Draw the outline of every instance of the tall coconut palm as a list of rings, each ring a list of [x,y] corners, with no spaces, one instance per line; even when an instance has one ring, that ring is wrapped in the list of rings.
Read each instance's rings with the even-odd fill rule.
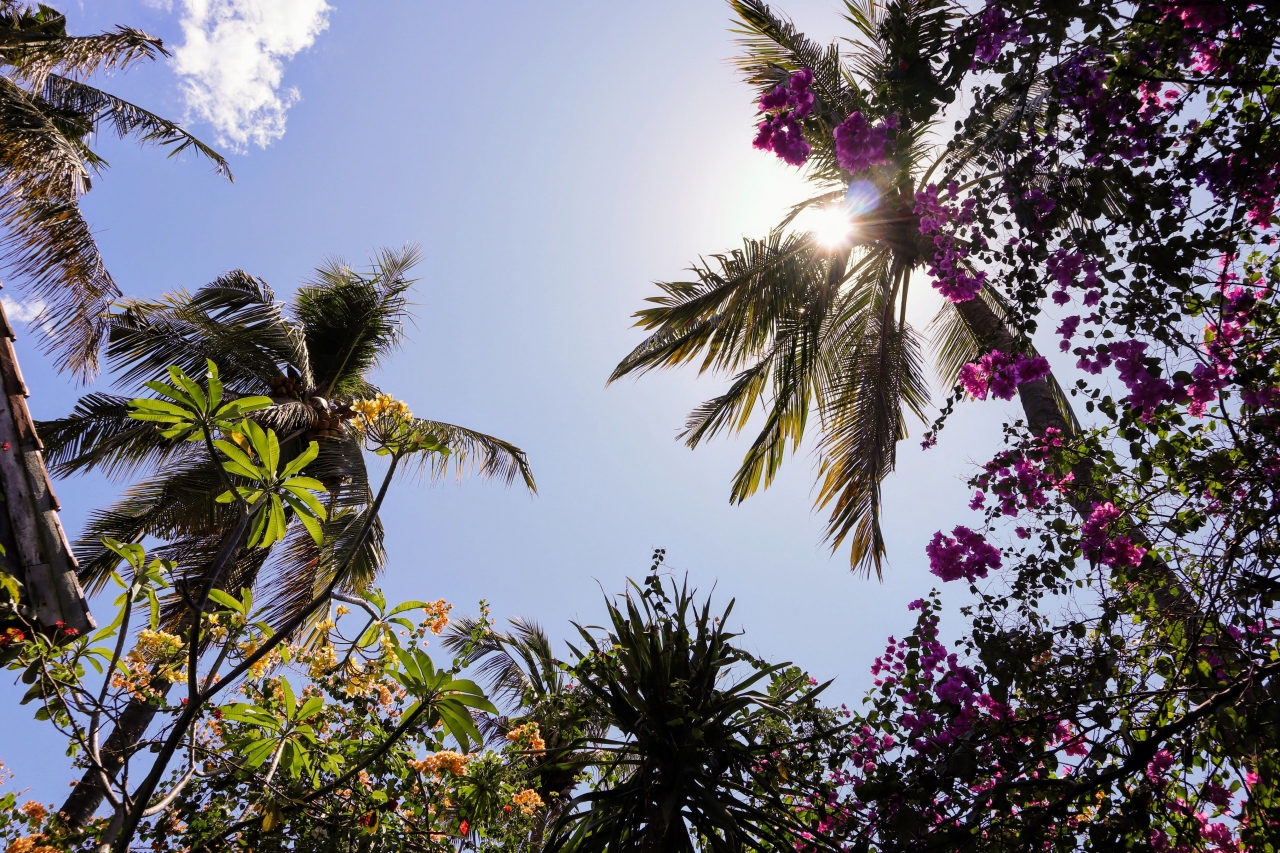
[[[373,497],[359,435],[346,423],[350,402],[379,393],[369,377],[402,342],[411,269],[419,258],[417,248],[380,252],[365,273],[337,259],[322,265],[285,306],[264,281],[237,270],[191,293],[178,292],[154,301],[128,300],[107,316],[107,361],[117,372],[116,384],[127,389],[163,375],[170,364],[198,376],[212,359],[229,395],[271,395],[275,405],[254,415],[281,437],[282,466],[316,440],[321,453],[306,471],[329,487],[323,543],[320,547],[292,517],[284,540],[276,549],[241,549],[222,585],[233,590],[252,586],[277,618],[286,618],[308,603],[347,560],[372,507]],[[176,561],[184,573],[179,585],[201,583],[227,531],[234,527],[234,509],[214,501],[220,489],[218,470],[198,445],[164,439],[153,427],[128,417],[130,395],[96,393],[85,396],[68,417],[39,424],[53,471],[61,476],[98,471],[116,479],[138,478],[115,504],[92,514],[77,544],[82,581],[91,592],[102,587],[115,565],[102,537],[134,542],[149,538],[161,543],[152,551]],[[423,421],[452,451],[425,473],[434,477],[470,469],[509,484],[519,477],[531,492],[537,489],[524,452],[506,441],[452,424]],[[384,564],[383,528],[375,516],[369,535],[360,542],[342,590],[355,591],[370,583]],[[102,798],[90,773],[64,809],[74,823],[89,819]],[[149,722],[148,706],[141,705],[119,725],[117,749],[132,748]],[[182,618],[181,599],[175,595],[168,608],[171,618]]]
[[[693,266],[694,280],[659,284],[663,292],[635,316],[652,334],[619,363],[610,380],[699,360],[701,369],[734,373],[729,389],[691,412],[682,437],[691,448],[719,433],[742,431],[757,410],[763,409],[763,423],[732,483],[731,500],[737,503],[773,481],[787,452],[798,448],[815,415],[819,423],[817,507],[830,509],[826,532],[834,550],[848,540],[852,568],[881,575],[885,550],[881,524],[881,482],[895,467],[897,442],[906,436],[906,412],[924,419],[930,395],[924,372],[924,351],[930,343],[940,375],[952,385],[961,366],[993,348],[1029,352],[1030,344],[1012,333],[999,298],[988,289],[968,302],[946,302],[924,337],[905,320],[908,296],[932,250],[914,210],[918,191],[930,184],[944,187],[964,170],[976,148],[944,150],[935,135],[949,92],[932,60],[945,55],[949,7],[940,0],[846,0],[847,18],[858,34],[849,54],[813,43],[759,0],[730,0],[740,22],[744,54],[738,63],[748,82],[763,95],[789,83],[792,74],[809,68],[814,102],[802,119],[809,153],[804,172],[816,195],[792,209],[768,236]],[[884,161],[852,172],[839,165],[835,129],[855,112],[872,124],[895,125]],[[856,224],[838,245],[824,245],[815,234],[788,230],[802,209],[856,204]],[[1051,379],[1024,383],[1018,390],[1034,426],[1068,428],[1071,412]]]

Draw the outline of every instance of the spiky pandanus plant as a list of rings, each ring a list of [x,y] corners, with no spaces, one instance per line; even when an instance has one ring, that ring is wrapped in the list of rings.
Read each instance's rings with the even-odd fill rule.
[[[834,550],[848,541],[852,569],[881,574],[886,551],[881,526],[881,482],[895,467],[897,442],[906,436],[907,411],[924,420],[931,393],[924,372],[924,350],[931,349],[938,372],[950,386],[963,366],[993,349],[1032,354],[1032,346],[1010,329],[999,296],[987,288],[965,301],[947,301],[923,335],[906,321],[906,303],[934,254],[933,238],[921,229],[917,195],[932,184],[948,199],[947,186],[962,173],[981,144],[980,132],[968,147],[944,147],[936,135],[956,82],[939,79],[949,37],[949,6],[938,0],[846,0],[846,18],[857,34],[844,54],[836,43],[822,48],[759,0],[731,0],[742,33],[739,69],[760,94],[763,117],[758,144],[803,167],[816,195],[791,209],[770,235],[692,267],[696,280],[659,284],[663,292],[635,316],[652,334],[619,363],[610,380],[698,360],[701,369],[734,373],[729,389],[691,412],[682,437],[691,448],[720,433],[741,431],[759,409],[764,421],[732,483],[731,500],[738,503],[773,481],[789,448],[794,452],[817,417],[818,507],[830,510],[826,534]],[[1051,376],[1023,382],[1017,389],[1033,429],[1070,429],[1073,417]],[[837,207],[854,216],[844,241],[826,246],[814,233],[789,230],[804,209]]]
[[[374,502],[360,434],[347,422],[350,403],[379,393],[369,377],[401,345],[408,308],[409,271],[419,258],[417,248],[380,252],[366,272],[334,259],[321,266],[287,304],[280,303],[264,281],[237,270],[191,293],[178,292],[154,301],[130,300],[108,315],[106,357],[123,389],[166,375],[169,364],[201,376],[209,359],[217,364],[228,395],[271,395],[275,405],[252,416],[281,436],[281,465],[286,465],[316,439],[321,452],[305,471],[329,487],[322,546],[290,515],[286,536],[274,549],[241,549],[222,584],[227,589],[254,588],[275,619],[287,618],[307,604],[347,560]],[[128,417],[130,397],[96,392],[81,399],[70,416],[38,425],[54,472],[62,476],[98,471],[116,479],[137,478],[116,503],[92,514],[77,544],[82,581],[91,592],[103,587],[114,565],[102,537],[128,542],[159,541],[153,552],[175,560],[185,573],[183,582],[198,588],[235,519],[235,507],[215,502],[220,480],[208,457],[190,443],[164,439],[150,425]],[[501,439],[448,423],[419,421],[451,449],[447,457],[434,455],[430,477],[474,470],[508,484],[519,478],[532,493],[536,486],[523,450]],[[360,542],[342,591],[357,591],[371,582],[385,563],[382,525],[375,516],[369,535]],[[150,706],[140,703],[125,713],[104,753],[108,758],[134,746],[149,723]],[[102,795],[89,773],[63,809],[74,824],[89,820]],[[170,619],[185,618],[180,591],[166,604]]]
[[[584,736],[573,746],[591,758],[599,779],[573,799],[549,829],[546,850],[556,853],[693,853],[698,850],[731,853],[789,850],[798,839],[797,806],[820,794],[822,771],[799,769],[820,752],[815,743],[838,732],[840,725],[818,709],[815,701],[827,684],[814,686],[796,666],[764,663],[736,645],[726,624],[734,603],[715,614],[707,597],[700,607],[687,583],[666,583],[654,572],[640,585],[632,582],[624,598],[606,601],[607,621],[600,628],[577,627],[582,647],[573,649],[579,688],[598,703],[605,726],[601,732]],[[817,852],[835,849],[825,838],[811,842]],[[791,765],[797,753],[806,757]]]

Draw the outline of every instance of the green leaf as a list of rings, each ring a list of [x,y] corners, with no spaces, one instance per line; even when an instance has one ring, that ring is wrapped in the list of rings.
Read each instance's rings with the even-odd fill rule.
[[[280,475],[282,479],[286,479],[295,475],[318,456],[319,448],[317,441],[311,441],[306,449],[287,465]],[[315,481],[319,487],[318,481]]]
[[[230,471],[255,479],[261,479],[263,475],[259,468],[247,454],[233,442],[223,439],[217,439],[213,443],[231,462],[223,462],[223,467]],[[238,465],[242,470],[236,471],[228,466],[232,464]]]
[[[324,707],[324,699],[320,696],[311,696],[305,700],[299,709],[296,716],[296,721],[300,723],[308,720],[320,712]]]
[[[248,616],[247,610],[243,609],[241,602],[222,590],[215,589],[210,591],[209,598],[215,602],[233,611]]]
[[[282,703],[286,719],[292,722],[296,711],[296,700],[291,686],[287,678],[281,677],[279,682],[282,694]]]

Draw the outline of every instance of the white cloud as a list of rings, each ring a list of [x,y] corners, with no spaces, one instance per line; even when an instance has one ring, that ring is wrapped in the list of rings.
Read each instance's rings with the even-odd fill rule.
[[[27,323],[36,319],[45,308],[43,301],[36,299],[25,302],[18,301],[6,296],[0,296],[0,300],[6,315],[11,322]]]
[[[330,8],[326,0],[182,0],[184,43],[174,51],[176,72],[180,75],[190,118],[212,124],[219,144],[243,150],[249,143],[264,147],[284,135],[286,112],[301,96],[296,88],[281,88],[285,62],[312,45],[319,34],[327,28]]]

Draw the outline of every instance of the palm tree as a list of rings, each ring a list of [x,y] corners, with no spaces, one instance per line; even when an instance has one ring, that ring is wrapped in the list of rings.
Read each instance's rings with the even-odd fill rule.
[[[94,373],[103,330],[102,315],[120,292],[104,263],[77,202],[108,163],[90,147],[95,134],[107,128],[120,137],[168,148],[170,156],[189,149],[210,160],[219,174],[232,178],[224,158],[175,124],[85,82],[98,72],[122,69],[166,53],[160,40],[125,26],[93,36],[69,36],[64,16],[51,8],[0,0],[0,264],[44,307],[31,327],[63,367],[85,379]],[[0,306],[0,365],[8,411],[0,411],[0,440],[13,451],[0,462],[7,518],[0,528],[7,564],[23,582],[23,601],[34,610],[35,621],[49,631],[62,624],[83,631],[94,625],[75,577],[75,568],[25,400],[27,394],[10,341],[14,336]]]
[[[37,327],[46,333],[46,345],[57,353],[60,365],[85,378],[96,371],[98,349],[105,329],[101,318],[120,292],[104,263],[77,202],[109,164],[89,146],[95,134],[106,128],[117,135],[168,148],[170,157],[189,149],[209,159],[219,174],[231,178],[227,162],[212,149],[172,122],[84,82],[98,72],[123,69],[167,53],[159,39],[127,27],[91,36],[69,36],[64,15],[46,6],[0,0],[0,225],[4,233],[0,245],[0,261],[46,306]]]
[[[576,689],[571,675],[553,653],[550,640],[539,623],[520,618],[510,619],[511,631],[498,633],[474,618],[464,617],[452,623],[444,643],[469,666],[479,664],[478,672],[488,687],[488,693],[507,713],[498,717],[485,717],[478,722],[489,741],[502,742],[510,731],[531,722],[536,724],[545,744],[545,751],[532,758],[532,775],[536,778],[534,788],[547,806],[532,837],[532,849],[540,849],[545,830],[556,822],[568,804],[587,758],[573,746],[583,739],[599,737],[606,730],[599,709],[588,693]]]
[[[748,82],[763,94],[788,83],[793,73],[810,68],[815,99],[804,121],[804,137],[812,146],[805,173],[817,194],[794,208],[768,236],[694,266],[695,281],[660,283],[663,292],[635,317],[652,334],[617,365],[611,379],[699,360],[701,369],[734,373],[729,389],[691,412],[682,437],[691,448],[719,433],[741,431],[760,407],[765,419],[732,483],[731,500],[737,503],[773,481],[788,448],[797,449],[814,414],[819,420],[817,507],[831,509],[826,532],[834,550],[848,539],[852,568],[881,575],[885,548],[880,522],[882,480],[896,467],[896,443],[906,436],[906,411],[924,420],[930,397],[922,352],[930,343],[939,374],[953,385],[961,366],[993,348],[1009,353],[1034,351],[1007,323],[1004,305],[989,288],[968,302],[946,302],[923,338],[906,320],[906,306],[914,276],[932,252],[914,210],[917,192],[930,184],[945,187],[969,165],[980,144],[946,150],[930,142],[951,88],[940,80],[930,58],[945,56],[949,7],[939,0],[846,0],[847,18],[858,33],[851,56],[813,43],[759,0],[730,0],[740,22],[744,55],[738,63]],[[886,162],[853,173],[840,166],[834,130],[855,112],[871,123],[897,123]],[[814,234],[788,231],[793,219],[805,208],[838,205],[863,193],[857,224],[844,245],[824,246]],[[1068,432],[1075,420],[1051,377],[1022,384],[1018,390],[1033,430],[1053,426]]]
[[[374,501],[359,435],[346,424],[352,401],[379,393],[369,377],[401,343],[408,312],[406,293],[413,281],[407,274],[420,257],[417,248],[379,252],[367,273],[339,260],[328,261],[295,294],[290,305],[280,304],[266,282],[240,271],[231,272],[192,293],[178,292],[154,301],[128,300],[106,316],[108,362],[117,372],[116,385],[130,388],[163,375],[170,364],[198,376],[212,359],[230,395],[271,395],[275,405],[254,415],[280,435],[282,466],[316,440],[321,453],[306,471],[329,487],[323,545],[318,547],[300,523],[293,523],[279,548],[240,550],[222,585],[230,589],[255,587],[275,618],[288,618],[309,602],[351,555]],[[99,471],[114,479],[138,477],[117,502],[92,514],[76,545],[82,581],[91,592],[102,588],[115,565],[102,537],[134,543],[149,537],[163,543],[152,551],[176,561],[185,573],[177,586],[199,587],[234,520],[234,508],[216,502],[220,474],[196,445],[161,438],[155,429],[128,416],[130,395],[95,393],[83,397],[68,417],[39,424],[53,472],[62,476]],[[434,478],[470,470],[509,484],[520,478],[531,492],[537,490],[524,451],[501,439],[448,423],[421,421],[452,450],[424,473]],[[368,585],[384,565],[383,528],[375,516],[369,535],[361,541],[341,591],[354,592]],[[125,714],[103,753],[111,757],[136,744],[154,711],[140,703]],[[88,773],[63,810],[74,824],[90,819],[103,795]],[[182,600],[177,593],[166,606],[170,619],[183,618]]]

